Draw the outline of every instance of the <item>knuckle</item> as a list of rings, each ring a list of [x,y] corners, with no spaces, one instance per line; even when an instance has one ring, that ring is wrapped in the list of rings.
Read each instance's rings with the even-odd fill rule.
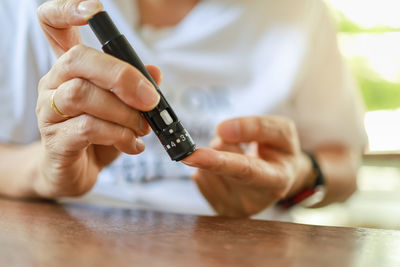
[[[288,119],[287,120],[287,129],[288,133],[292,136],[295,136],[297,131],[296,130],[296,126],[294,122],[292,121],[294,120]]]
[[[81,56],[86,50],[87,48],[85,45],[81,44],[77,44],[75,45],[69,49],[68,53],[72,56],[77,57]]]
[[[71,106],[78,107],[82,106],[86,97],[87,90],[85,89],[86,87],[85,81],[81,79],[77,78],[74,79],[69,81],[68,86],[66,89],[65,98],[65,104],[69,109],[70,107]]]
[[[122,128],[121,130],[120,137],[120,141],[125,144],[128,144],[132,142],[134,136],[132,132],[132,131],[127,128]]]
[[[257,123],[258,130],[257,132],[261,134],[263,134],[269,131],[270,129],[270,122],[268,118],[269,117],[262,117],[256,121]]]
[[[75,45],[71,48],[64,54],[66,54],[65,58],[65,62],[70,68],[75,66],[73,65],[80,60],[85,53],[86,48],[85,46],[81,44],[76,44],[78,45]]]
[[[144,126],[140,126],[140,130],[138,130],[138,135],[141,136],[145,136],[151,133],[152,130],[150,126],[145,119],[141,118],[140,117],[141,122],[140,123]]]
[[[39,118],[42,110],[42,105],[40,105],[39,99],[38,97],[37,103],[35,109],[36,116]]]
[[[132,112],[129,110],[124,108],[120,113],[119,111],[119,120],[123,126],[124,125],[135,126],[138,122],[136,118],[135,111],[132,111]]]
[[[116,73],[117,73],[116,78],[116,84],[119,84],[124,81],[128,78],[132,77],[133,71],[133,67],[128,64],[122,63],[124,64],[118,64],[114,66],[117,68]]]
[[[41,89],[44,89],[48,76],[48,74],[47,74],[43,76],[42,76],[39,81],[38,86],[38,91],[41,91]]]
[[[135,84],[134,80],[132,79],[136,79],[137,76],[136,69],[132,66],[126,63],[122,62],[120,63],[122,64],[115,64],[114,69],[115,67],[115,73],[116,73],[114,82],[113,83],[116,88],[124,89],[126,84],[131,84],[129,85]],[[130,92],[132,90],[122,90],[121,94],[122,93]]]
[[[41,94],[39,94],[37,100],[35,110],[35,112],[38,118],[39,118],[42,110],[42,104],[41,106],[42,101],[41,98],[42,100]]]
[[[63,73],[69,73],[73,70],[73,66],[75,58],[74,57],[70,51],[69,51],[65,53],[59,58],[59,59],[56,64],[56,68],[61,70],[60,71]]]
[[[124,64],[118,64],[115,66],[119,69],[117,70],[118,76],[121,80],[122,79],[126,77],[130,77],[132,74],[134,68],[128,64],[122,63]]]
[[[201,177],[202,177],[198,168],[191,176],[191,180],[192,178],[198,185],[201,181]]]
[[[289,120],[288,125],[288,135],[287,139],[290,147],[292,149],[290,149],[292,153],[297,153],[301,150],[300,141],[298,135],[297,128],[295,124],[292,120]]]
[[[43,140],[47,140],[52,137],[56,134],[56,132],[53,127],[40,127],[39,129],[41,136]],[[47,142],[44,143],[47,144]]]
[[[285,140],[289,143],[291,144],[297,136],[297,132],[295,124],[293,121],[287,118],[284,118],[283,121],[283,126],[281,129],[281,134],[284,139]]]
[[[47,8],[49,4],[50,3],[46,1],[46,2],[40,5],[37,9],[37,16],[40,22],[44,22],[48,20],[47,18],[48,16]]]
[[[124,125],[135,131],[136,135],[143,136],[147,134],[149,130],[147,126],[144,118],[142,118],[140,114],[136,111],[132,111],[128,112],[124,112],[122,116],[121,121]]]
[[[244,177],[249,178],[244,180],[245,181],[249,181],[250,183],[252,179],[251,179],[254,175],[254,170],[253,172],[252,164],[249,158],[248,157],[244,157],[243,160],[243,164],[241,168],[240,172],[243,176]]]
[[[35,109],[35,113],[39,124],[40,123],[46,123],[47,121],[47,117],[46,115],[51,104],[50,99],[50,94],[45,93],[43,92],[39,92],[37,99]]]
[[[37,16],[40,22],[45,24],[50,25],[52,24],[52,20],[58,19],[57,16],[60,13],[69,14],[72,7],[73,1],[63,0],[55,0],[53,1],[46,1],[38,7],[37,12]]]
[[[70,11],[73,7],[73,1],[65,0],[56,0],[55,2],[54,0],[57,9],[66,14],[70,13]]]
[[[39,129],[41,137],[41,142],[43,146],[43,148],[47,151],[54,151],[57,146],[57,136],[59,133],[60,129],[54,125],[50,125],[52,126],[40,127],[39,128]]]
[[[74,67],[76,63],[82,56],[84,54],[85,46],[81,44],[78,44],[74,46],[61,56],[59,60],[57,65],[61,68],[64,73],[69,73],[71,72],[76,68]]]
[[[77,128],[78,132],[79,135],[84,137],[87,139],[90,137],[93,132],[96,122],[95,118],[89,115],[85,114],[83,115],[81,115],[80,118]]]
[[[217,171],[225,169],[227,166],[227,159],[226,161],[225,157],[220,157],[220,159],[216,161],[216,164],[211,167],[212,172],[213,171]]]

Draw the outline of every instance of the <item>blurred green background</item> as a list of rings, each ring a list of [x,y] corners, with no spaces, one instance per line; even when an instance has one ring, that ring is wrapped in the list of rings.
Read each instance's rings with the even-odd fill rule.
[[[358,83],[368,111],[395,109],[400,108],[400,0],[325,0],[331,9],[338,24],[340,46]]]

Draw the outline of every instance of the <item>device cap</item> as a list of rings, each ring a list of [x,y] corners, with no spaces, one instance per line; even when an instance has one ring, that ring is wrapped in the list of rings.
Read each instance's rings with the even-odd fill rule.
[[[114,23],[111,19],[106,11],[101,11],[95,15],[88,21],[89,25],[101,43],[103,45],[104,45],[111,40],[121,35],[121,34]]]

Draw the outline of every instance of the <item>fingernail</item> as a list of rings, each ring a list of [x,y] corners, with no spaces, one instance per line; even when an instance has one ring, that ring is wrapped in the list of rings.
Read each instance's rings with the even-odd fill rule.
[[[140,80],[136,90],[136,94],[139,101],[144,105],[147,107],[152,107],[156,106],[159,101],[160,97],[160,96],[155,89],[153,85],[149,82],[143,79],[141,80]]]
[[[85,18],[89,18],[91,17],[103,9],[102,3],[97,0],[87,0],[80,2],[77,8],[77,13]]]
[[[138,138],[136,138],[136,150],[141,151],[143,151],[145,149],[145,145],[142,139]]]
[[[222,135],[223,139],[227,139],[231,141],[234,141],[240,139],[241,132],[240,129],[240,124],[238,120],[234,119],[232,120],[230,120],[223,123],[221,128],[219,130],[220,135]]]
[[[194,163],[186,161],[182,161],[184,160],[180,161],[186,165],[193,167],[196,167]]]

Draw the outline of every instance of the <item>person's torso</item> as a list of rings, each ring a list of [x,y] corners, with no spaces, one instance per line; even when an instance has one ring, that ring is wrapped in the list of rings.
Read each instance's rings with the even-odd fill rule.
[[[288,100],[302,67],[304,54],[308,46],[312,17],[312,6],[315,1],[307,0],[293,2],[289,0],[276,1],[270,0],[203,0],[176,26],[168,29],[156,30],[148,27],[138,28],[137,23],[138,12],[134,0],[102,0],[104,6],[120,30],[131,43],[145,64],[158,65],[163,72],[163,82],[160,87],[169,102],[184,125],[190,133],[198,146],[206,146],[215,136],[215,126],[226,119],[241,116],[273,113],[275,108]],[[125,200],[162,205],[175,206],[179,204],[188,207],[197,206],[205,212],[211,212],[189,178],[192,169],[180,163],[171,161],[154,134],[144,137],[146,148],[145,153],[135,156],[122,155],[117,160],[102,172],[94,191]],[[88,26],[80,27],[84,44],[101,49],[100,45]],[[30,88],[22,87],[21,97],[26,101],[35,101],[29,92],[36,89],[37,84],[31,84]],[[37,129],[26,128],[25,140],[20,140],[21,143],[40,138]],[[34,117],[34,103],[24,110],[26,122]],[[40,42],[32,36],[33,47],[43,47],[43,36],[37,38]],[[23,49],[27,54],[36,52],[28,47]],[[20,67],[27,71],[27,67],[21,62]],[[34,33],[39,29],[37,24]]]

